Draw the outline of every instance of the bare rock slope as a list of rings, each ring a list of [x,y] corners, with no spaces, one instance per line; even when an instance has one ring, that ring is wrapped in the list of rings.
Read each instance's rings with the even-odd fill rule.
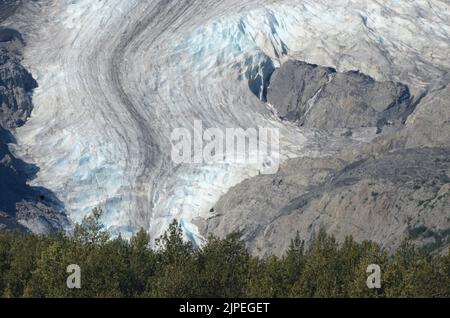
[[[242,183],[231,189],[216,205],[210,219],[202,224],[203,233],[222,236],[234,230],[243,230],[244,237],[254,252],[260,255],[283,254],[297,230],[308,243],[322,227],[342,241],[349,234],[358,240],[373,240],[392,250],[399,246],[402,240],[409,237],[429,251],[444,251],[450,243],[450,125],[449,85],[432,90],[414,106],[408,95],[408,87],[394,83],[378,83],[360,73],[336,74],[334,70],[298,62],[289,62],[272,77],[268,98],[286,119],[324,129],[346,128],[350,129],[379,122],[390,123],[398,119],[397,130],[382,135],[373,142],[362,147],[350,150],[344,148],[332,157],[291,159],[285,163],[277,174],[272,176],[258,176]],[[323,93],[336,88],[333,94]]]
[[[376,127],[380,130],[386,125],[400,125],[411,112],[411,95],[408,87],[400,83],[390,82],[379,82],[368,76],[359,72],[352,71],[346,72],[337,72],[332,68],[314,65],[299,61],[289,60],[273,73],[268,93],[268,102],[273,105],[282,119],[292,121],[301,126],[324,129],[328,130],[338,128]]]

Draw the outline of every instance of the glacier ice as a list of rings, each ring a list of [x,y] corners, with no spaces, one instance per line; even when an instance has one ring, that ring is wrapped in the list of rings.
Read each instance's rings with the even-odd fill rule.
[[[170,132],[179,127],[191,129],[195,120],[201,120],[205,126],[223,128],[276,127],[280,129],[282,140],[282,158],[316,154],[321,142],[320,132],[306,131],[279,121],[270,106],[263,103],[264,67],[269,64],[277,67],[290,57],[343,70],[358,69],[380,80],[396,80],[409,84],[416,93],[445,76],[450,67],[450,11],[445,1],[419,1],[293,0],[160,1],[118,0],[45,0],[27,3],[11,23],[25,34],[28,43],[25,62],[40,84],[33,97],[35,108],[29,122],[16,132],[19,146],[15,149],[16,154],[40,167],[40,171],[33,183],[51,189],[63,201],[71,220],[78,221],[94,207],[103,207],[106,212],[104,221],[113,232],[129,235],[140,227],[146,228],[154,238],[161,234],[173,218],[177,218],[193,240],[200,244],[201,236],[195,225],[195,219],[208,217],[208,213],[220,196],[235,184],[258,173],[259,166],[229,163],[190,165],[174,165],[170,159]],[[249,89],[248,76],[260,80],[253,91],[261,95],[259,100]]]

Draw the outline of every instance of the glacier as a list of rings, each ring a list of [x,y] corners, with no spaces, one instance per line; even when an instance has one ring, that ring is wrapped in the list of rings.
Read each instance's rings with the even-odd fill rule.
[[[450,12],[445,1],[428,1],[282,0],[209,1],[189,0],[168,1],[108,0],[45,0],[26,3],[9,23],[26,35],[25,63],[39,84],[33,95],[34,110],[28,123],[15,133],[18,143],[13,152],[41,168],[33,184],[51,189],[65,205],[66,212],[73,222],[78,222],[96,206],[105,209],[104,222],[112,232],[129,236],[142,226],[155,238],[162,234],[172,220],[177,218],[190,239],[201,245],[202,238],[195,224],[196,219],[207,218],[216,201],[236,184],[259,173],[261,166],[242,163],[209,163],[193,165],[174,165],[171,159],[170,132],[176,128],[193,128],[194,120],[201,120],[205,127],[230,128],[274,127],[281,129],[281,158],[323,155],[321,149],[338,143],[329,136],[281,122],[270,105],[264,102],[264,85],[268,85],[266,67],[278,67],[289,58],[335,67],[338,71],[359,70],[379,80],[392,80],[407,83],[417,97],[430,85],[442,80],[450,70]],[[365,131],[360,138],[362,142],[374,137]],[[253,93],[249,86],[258,77]]]

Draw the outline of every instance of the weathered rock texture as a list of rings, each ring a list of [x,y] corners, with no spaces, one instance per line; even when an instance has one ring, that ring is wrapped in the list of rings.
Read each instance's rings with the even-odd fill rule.
[[[336,128],[378,127],[379,131],[386,125],[401,125],[411,112],[411,97],[408,87],[402,84],[393,82],[378,82],[369,76],[358,72],[352,72],[338,73],[335,69],[314,65],[299,61],[290,60],[277,69],[272,75],[268,92],[268,102],[274,106],[278,115],[283,119],[295,122],[300,126],[311,127],[329,130]]]
[[[332,157],[291,159],[285,163],[277,174],[270,176],[260,176],[247,180],[233,188],[217,203],[209,220],[201,224],[203,233],[223,236],[235,230],[242,230],[246,241],[256,255],[283,254],[297,230],[306,242],[310,241],[322,227],[342,241],[349,234],[358,240],[374,240],[390,250],[395,249],[407,236],[429,251],[444,252],[450,240],[450,85],[431,89],[425,96],[413,102],[405,85],[389,82],[379,83],[360,73],[337,73],[332,69],[291,60],[273,74],[268,99],[282,117],[310,127],[331,130],[338,128],[355,128],[367,125],[396,124],[396,130],[390,130],[369,144],[355,149],[343,149]]]
[[[203,229],[205,233],[222,236],[235,230],[242,230],[246,241],[256,254],[267,255],[272,253],[283,254],[297,230],[305,241],[311,240],[320,228],[324,228],[341,240],[350,235],[359,240],[373,240],[392,250],[416,228],[427,227],[436,237],[415,237],[420,244],[432,244],[433,249],[438,249],[447,245],[450,226],[450,217],[448,208],[450,204],[450,149],[424,148],[402,150],[377,156],[369,156],[349,164],[333,158],[319,159],[294,159],[285,164],[277,175],[271,176],[259,176],[246,181],[230,190],[214,207],[214,213]]]
[[[0,28],[0,124],[6,128],[16,128],[22,126],[31,113],[32,107],[30,92],[38,85],[31,75],[21,64],[20,50],[23,43],[20,33],[10,29]]]
[[[21,4],[22,0],[0,0],[0,22],[1,22],[6,19],[13,14],[20,4]]]

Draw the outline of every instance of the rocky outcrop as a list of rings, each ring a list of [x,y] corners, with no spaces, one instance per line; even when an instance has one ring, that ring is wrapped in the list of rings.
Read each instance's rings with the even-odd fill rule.
[[[309,187],[321,185],[333,172],[342,168],[345,164],[343,160],[327,158],[296,158],[288,161],[281,166],[279,172],[275,175],[261,175],[247,180],[230,189],[228,193],[221,198],[212,210],[210,218],[205,222],[198,220],[198,224],[201,231],[206,237],[210,234],[222,237],[236,230],[242,230],[243,238],[255,254],[282,253],[296,231],[296,224],[291,224],[290,228],[280,227],[277,221],[281,215],[281,209],[288,204],[302,193],[306,192]],[[271,238],[267,237],[268,231],[272,229]]]
[[[406,139],[405,147],[410,148],[426,146],[431,147],[446,147],[450,146],[450,84],[434,90],[424,97],[420,104],[417,106],[417,110],[408,118],[406,125],[407,128],[403,131],[401,133]]]
[[[342,241],[349,234],[359,241],[366,240],[373,240],[392,250],[396,248],[404,238],[421,228],[426,228],[429,234],[424,237],[419,235],[414,238],[418,243],[434,250],[438,250],[449,244],[450,222],[448,207],[450,203],[450,149],[423,148],[402,150],[378,156],[371,156],[357,160],[349,164],[335,158],[319,159],[296,159],[288,161],[276,175],[255,177],[235,187],[216,204],[214,213],[203,228],[204,233],[222,236],[234,230],[242,230],[246,241],[254,252],[259,255],[282,254],[288,247],[291,239],[298,230],[303,240],[310,241],[322,227]]]
[[[197,221],[203,234],[223,236],[235,230],[241,230],[248,245],[258,255],[283,254],[297,231],[306,242],[310,241],[322,227],[341,241],[350,234],[359,241],[372,240],[393,251],[407,236],[431,253],[445,252],[450,243],[450,123],[450,85],[429,89],[427,94],[413,101],[406,86],[391,82],[380,83],[360,73],[338,73],[333,69],[305,63],[291,61],[274,73],[269,90],[268,100],[282,118],[310,128],[318,128],[330,132],[336,128],[353,128],[375,125],[384,133],[363,147],[343,147],[332,156],[320,158],[300,158],[287,160],[276,175],[261,175],[245,181],[231,189],[214,207],[209,219],[205,222]],[[386,125],[396,129],[386,129]]]
[[[29,72],[21,65],[19,52],[23,42],[20,33],[14,30],[0,28],[0,125],[6,128],[16,128],[22,126],[31,113],[32,107],[30,92],[38,85]]]
[[[16,142],[11,132],[24,124],[31,113],[32,109],[31,92],[38,85],[31,75],[21,64],[20,52],[24,43],[20,33],[11,29],[0,28],[0,229],[17,230],[23,232],[31,231],[35,233],[47,233],[62,230],[67,224],[67,219],[59,212],[62,205],[50,191],[42,188],[29,186],[28,182],[39,169],[16,158],[9,150],[8,144]]]
[[[411,104],[411,97],[408,87],[402,84],[393,82],[378,82],[369,76],[358,72],[349,72],[341,73],[332,68],[324,67],[303,62],[290,60],[274,72],[271,78],[268,93],[268,102],[275,107],[278,116],[282,119],[295,122],[300,126],[330,130],[337,128],[377,127],[380,133],[385,125],[400,126],[412,111]]]
[[[0,0],[0,22],[1,22],[13,14],[21,3],[23,1],[21,0]]]

